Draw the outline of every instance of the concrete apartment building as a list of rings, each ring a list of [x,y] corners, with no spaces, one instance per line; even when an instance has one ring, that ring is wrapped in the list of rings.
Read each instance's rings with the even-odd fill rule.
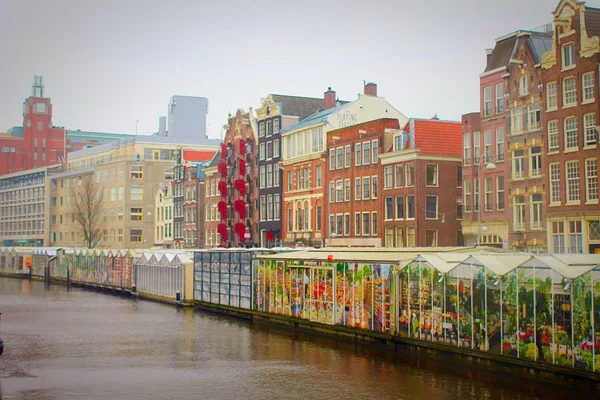
[[[546,220],[548,251],[555,253],[600,253],[600,207],[598,203],[598,163],[600,152],[598,141],[599,84],[600,24],[600,9],[586,7],[585,3],[574,0],[561,0],[554,12],[554,30],[551,49],[543,54],[541,62],[543,87],[545,98],[542,115],[547,131],[546,176],[544,181],[548,190]]]
[[[158,136],[177,137],[182,144],[188,144],[214,146],[218,146],[219,142],[217,139],[209,139],[207,135],[207,127],[208,99],[204,97],[173,95],[170,100],[168,110],[168,118],[166,122],[168,126],[167,130],[164,129],[165,123],[164,116],[159,119]]]
[[[280,166],[282,145],[281,132],[324,108],[324,99],[273,94],[269,94],[266,99],[261,99],[261,107],[256,110],[258,130],[259,157],[258,161],[259,179],[258,185],[259,219],[259,235],[260,245],[264,247],[270,247],[278,245],[282,239],[282,224],[281,215],[282,183]]]
[[[327,222],[323,227],[326,246],[361,246],[382,247],[382,227],[383,221],[381,189],[382,175],[382,166],[379,160],[380,153],[384,148],[384,135],[391,136],[392,132],[398,131],[399,123],[397,119],[380,119],[330,131],[327,137],[327,146],[329,150],[324,180],[328,189],[325,194],[325,207],[322,211]],[[317,207],[315,232],[321,232],[320,217],[321,211]]]
[[[383,98],[377,96],[377,85],[369,83],[364,85],[364,94],[351,103],[341,104],[336,101],[336,93],[330,89],[324,93],[324,111],[319,112],[294,125],[282,133],[283,144],[281,161],[283,180],[282,216],[284,220],[283,227],[283,245],[302,243],[309,246],[320,247],[324,245],[326,237],[323,227],[324,223],[325,197],[324,179],[328,153],[327,142],[328,132],[333,130],[383,118],[398,119],[403,126],[408,119]]]
[[[427,247],[464,245],[460,221],[463,215],[462,188],[462,154],[461,143],[462,131],[460,122],[442,121],[435,117],[429,120],[419,119],[410,119],[400,130],[387,128],[382,143],[383,148],[379,157],[382,171],[379,215],[383,225],[382,244],[386,247]]]
[[[47,193],[50,202],[48,235],[47,242],[50,246],[82,246],[81,238],[78,232],[78,226],[74,224],[71,187],[78,184],[84,176],[92,176],[96,187],[103,192],[102,217],[102,236],[96,247],[149,248],[155,241],[154,211],[157,183],[172,181],[179,145],[167,142],[162,142],[156,136],[140,137],[134,139],[87,149],[71,153],[67,163],[63,165],[63,171],[51,176]],[[189,149],[205,152],[207,158],[213,155],[216,148],[189,145]]]

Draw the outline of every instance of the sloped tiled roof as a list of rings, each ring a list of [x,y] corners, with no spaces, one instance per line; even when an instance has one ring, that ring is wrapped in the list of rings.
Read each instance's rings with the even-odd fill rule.
[[[210,161],[214,155],[216,151],[207,151],[191,150],[187,150],[183,149],[184,155],[184,160],[189,162],[198,161]]]
[[[462,135],[461,122],[435,120],[413,119],[414,128],[415,147],[419,149],[421,154],[456,157],[462,157]],[[411,125],[410,120],[408,125]]]
[[[494,48],[490,59],[486,67],[485,72],[491,71],[504,66],[507,66],[513,51],[517,39],[516,35],[509,38],[498,42],[497,42]]]
[[[600,37],[600,9],[597,8],[585,7],[585,23],[587,32],[589,37],[596,36]]]
[[[220,153],[221,155],[220,148],[214,155],[209,164],[207,167],[208,168],[217,166],[220,160]]]
[[[293,116],[298,116],[300,121],[301,121],[317,112],[324,110],[324,98],[315,98],[295,96],[271,94],[273,101],[277,103],[281,103],[282,115]],[[337,101],[341,104],[345,104],[349,101]]]
[[[293,125],[285,131],[292,131],[301,128],[309,126],[318,124],[324,122],[329,115],[342,109],[348,105],[350,103],[340,104],[339,106],[318,112]]]

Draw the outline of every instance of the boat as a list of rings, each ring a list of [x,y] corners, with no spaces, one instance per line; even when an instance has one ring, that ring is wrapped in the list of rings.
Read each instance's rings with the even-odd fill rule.
[[[4,354],[3,353],[4,348],[4,344],[2,339],[0,336],[0,355]],[[1,319],[2,313],[0,313],[0,326],[1,324]]]

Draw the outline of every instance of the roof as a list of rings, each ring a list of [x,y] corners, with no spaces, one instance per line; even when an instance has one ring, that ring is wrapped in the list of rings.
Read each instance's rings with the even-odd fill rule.
[[[77,130],[67,130],[67,140],[74,142],[84,143],[91,140],[96,140],[102,144],[109,143],[118,140],[126,139],[135,135],[131,134],[111,133],[98,132],[94,132]]]
[[[272,94],[271,96],[274,102],[281,104],[281,115],[298,116],[300,121],[319,111],[324,109],[324,98],[314,98],[284,95]]]
[[[415,148],[420,149],[420,154],[457,157],[462,157],[462,127],[461,122],[435,120],[411,119],[408,124],[415,139]]]
[[[587,33],[589,37],[594,36],[600,36],[600,9],[597,8],[585,7],[585,24]]]
[[[487,64],[484,72],[492,71],[498,68],[507,66],[514,49],[517,40],[517,36],[512,36],[504,40],[497,42],[494,48]]]
[[[184,156],[184,160],[189,162],[198,161],[210,161],[213,157],[216,152],[217,151],[207,151],[191,150],[187,150],[183,149]]]
[[[545,35],[544,36],[538,35],[533,35],[529,37],[529,41],[537,62],[541,62],[543,54],[551,50],[553,44],[553,40],[551,36]]]
[[[306,127],[314,125],[320,124],[326,121],[328,116],[335,112],[339,111],[344,108],[350,103],[339,104],[337,107],[317,112],[316,113],[297,123],[283,132],[294,131]]]
[[[600,255],[592,254],[555,254],[551,256],[536,256],[534,260],[538,260],[545,265],[556,271],[567,279],[575,279],[594,269],[600,265]]]
[[[219,162],[221,157],[221,154],[220,147],[213,156],[208,165],[207,168],[209,168],[217,166]]]

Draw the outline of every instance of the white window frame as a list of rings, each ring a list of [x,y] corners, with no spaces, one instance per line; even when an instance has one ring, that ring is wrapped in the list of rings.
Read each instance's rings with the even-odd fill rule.
[[[565,162],[565,175],[566,197],[566,204],[579,204],[581,197],[581,190],[579,160],[571,160]]]
[[[577,85],[575,76],[571,76],[563,79],[563,108],[567,107],[576,106],[577,104]]]
[[[555,81],[547,83],[546,88],[546,110],[547,112],[554,111],[558,109],[557,94],[557,83],[558,82]]]
[[[491,86],[487,86],[483,88],[483,113],[484,117],[486,117],[491,116],[493,111],[492,108],[492,88]]]
[[[530,226],[532,230],[536,230],[543,229],[543,195],[540,193],[532,193],[530,196]],[[537,196],[541,197],[539,201],[533,200]]]
[[[560,167],[560,163],[554,162],[555,163],[550,163],[548,167],[550,183],[550,205],[561,205],[561,184]]]
[[[541,146],[532,146],[529,150],[529,178],[537,178],[542,176],[542,150]],[[537,169],[535,168],[534,163],[534,159],[538,159],[537,165]],[[534,153],[533,150],[536,148],[540,149],[538,153]]]
[[[581,80],[582,82],[582,104],[594,103],[595,98],[594,71],[582,74]]]
[[[547,133],[548,149],[549,152],[554,151],[559,149],[559,133],[558,120],[548,121]]]
[[[586,193],[586,204],[598,204],[598,165],[597,158],[589,158],[585,160],[585,171]]]
[[[569,69],[575,68],[575,43],[571,42],[563,45],[561,49],[561,65],[563,71]]]
[[[577,150],[579,147],[578,138],[579,140],[578,133],[578,120],[576,116],[571,116],[564,119],[564,146],[565,150]]]
[[[584,146],[587,147],[593,146],[597,144],[598,133],[596,129],[596,120],[595,113],[588,113],[583,115],[584,125]]]
[[[495,86],[496,101],[495,108],[495,114],[500,114],[504,112],[504,84],[502,81],[501,83],[497,83]]]

